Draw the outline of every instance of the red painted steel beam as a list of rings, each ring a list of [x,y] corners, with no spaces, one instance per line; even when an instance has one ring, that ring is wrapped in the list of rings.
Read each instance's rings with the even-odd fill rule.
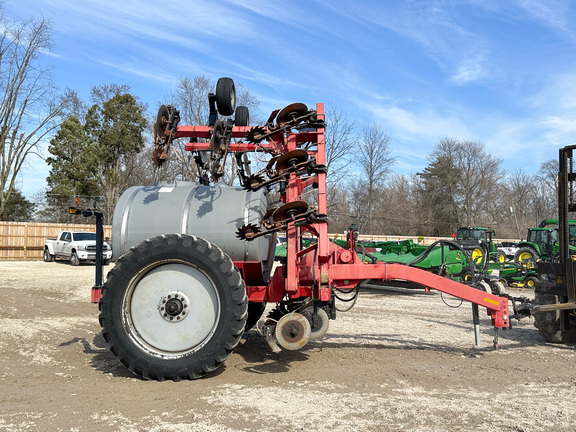
[[[330,266],[330,275],[333,280],[346,281],[351,283],[368,279],[376,279],[384,281],[401,280],[417,283],[431,289],[446,293],[486,308],[493,321],[494,327],[509,327],[508,299],[491,294],[475,288],[415,267],[395,263],[369,264],[359,263],[355,264],[334,264]]]

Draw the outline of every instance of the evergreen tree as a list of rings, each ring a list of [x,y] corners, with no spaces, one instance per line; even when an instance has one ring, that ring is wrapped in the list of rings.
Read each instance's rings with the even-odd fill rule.
[[[91,140],[89,152],[94,162],[95,174],[102,189],[103,199],[103,210],[106,222],[110,220],[116,203],[122,192],[134,184],[134,166],[131,162],[134,158],[144,147],[144,139],[143,135],[147,122],[143,114],[144,109],[137,101],[135,97],[128,93],[117,93],[107,100],[100,104],[96,103],[87,111],[85,129]]]
[[[30,221],[33,217],[35,209],[35,204],[27,200],[18,190],[14,189],[5,206],[4,211],[1,216],[0,220],[14,222],[25,222]]]
[[[85,198],[92,198],[101,194],[99,182],[95,175],[96,167],[96,161],[91,151],[91,141],[78,118],[70,115],[61,125],[56,135],[50,142],[48,150],[51,156],[45,160],[51,167],[47,182],[48,186],[47,201],[50,207],[59,212],[64,212],[76,196],[81,196]]]

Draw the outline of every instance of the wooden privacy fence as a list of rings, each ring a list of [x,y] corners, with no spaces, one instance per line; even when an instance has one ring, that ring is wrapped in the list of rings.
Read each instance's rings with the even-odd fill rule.
[[[43,257],[43,247],[46,238],[56,238],[60,232],[64,230],[75,231],[96,232],[96,228],[94,224],[68,224],[17,222],[0,222],[0,261],[14,261],[41,260]],[[104,237],[111,237],[111,226],[104,226]]]
[[[46,238],[55,238],[62,230],[95,232],[95,224],[69,224],[18,222],[0,222],[0,261],[5,261],[10,260],[14,261],[39,260],[43,259],[43,246]],[[424,245],[429,245],[442,238],[433,237],[394,236],[380,235],[360,235],[359,240],[386,241],[400,241],[408,239],[412,239],[415,244],[419,242]],[[111,238],[111,225],[104,225],[104,237]],[[330,238],[346,238],[345,234],[329,234]]]

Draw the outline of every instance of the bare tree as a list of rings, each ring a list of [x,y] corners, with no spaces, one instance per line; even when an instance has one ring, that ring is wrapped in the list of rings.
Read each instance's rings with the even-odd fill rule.
[[[330,184],[336,185],[346,178],[350,170],[351,156],[354,150],[358,145],[358,139],[356,136],[356,124],[349,114],[339,110],[332,105],[328,105],[325,112],[326,120],[326,129],[325,133],[326,149],[326,165],[328,169],[328,180]]]
[[[353,151],[358,145],[358,140],[356,136],[356,127],[355,122],[348,113],[341,111],[332,105],[328,105],[325,111],[326,125],[325,135],[326,149],[326,164],[328,172],[327,179],[327,205],[330,216],[331,229],[337,229],[339,233],[348,227],[342,228],[343,225],[350,224],[348,211],[345,210],[346,194],[342,192],[343,186],[350,170],[350,165]]]
[[[216,80],[205,75],[201,75],[193,77],[184,76],[179,78],[176,88],[169,97],[170,105],[174,106],[180,113],[180,124],[197,125],[207,124],[209,112],[208,94],[215,92]],[[160,179],[172,181],[176,179],[191,180],[196,180],[198,175],[195,161],[193,155],[184,148],[186,141],[180,140],[175,140],[172,147],[170,160],[162,166],[162,172],[158,175]],[[235,83],[236,91],[236,106],[247,106],[253,123],[255,119],[254,114],[260,104],[259,100],[240,83]],[[227,169],[224,181],[229,184],[233,183],[235,176],[235,160],[229,158]]]
[[[469,225],[489,222],[487,210],[491,207],[492,196],[496,194],[498,182],[502,179],[504,175],[501,166],[501,160],[494,157],[490,154],[486,152],[482,143],[474,141],[460,141],[460,150],[456,155],[457,165],[461,171],[461,204],[463,220],[462,221],[465,225]]]
[[[352,181],[353,203],[354,210],[356,214],[359,227],[363,232],[374,234],[377,230],[375,219],[377,209],[381,208],[382,192],[387,177],[395,160],[391,155],[389,134],[377,124],[364,125],[362,139],[358,146],[358,157],[357,161],[360,169],[360,179]]]
[[[413,236],[421,234],[421,230],[418,224],[421,209],[418,203],[418,199],[415,191],[420,179],[415,174],[405,175],[396,174],[392,175],[383,195],[383,205],[378,218],[380,227],[379,232],[386,233],[392,235],[404,235]]]
[[[0,123],[0,216],[4,213],[6,204],[14,190],[16,180],[31,155],[38,154],[38,145],[57,125],[55,120],[61,113],[66,104],[66,97],[56,97],[51,79],[51,68],[42,64],[42,53],[51,50],[51,24],[45,19],[25,21],[21,23],[9,21],[0,8],[0,27],[2,31],[0,38]]]

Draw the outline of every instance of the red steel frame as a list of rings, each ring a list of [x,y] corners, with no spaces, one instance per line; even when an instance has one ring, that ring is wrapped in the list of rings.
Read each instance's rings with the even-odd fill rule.
[[[494,327],[509,327],[508,299],[494,295],[418,268],[392,263],[365,264],[358,256],[351,245],[348,249],[340,247],[330,241],[328,235],[328,224],[324,222],[316,222],[298,228],[289,222],[287,229],[287,250],[286,269],[278,268],[267,283],[263,285],[246,285],[249,302],[279,302],[287,298],[312,297],[321,301],[330,301],[333,288],[345,289],[354,287],[360,282],[367,279],[375,279],[385,281],[400,280],[414,282],[426,287],[426,291],[433,289],[462,299],[486,308]],[[279,132],[267,138],[267,140],[258,145],[243,142],[231,143],[229,152],[258,151],[264,149],[276,156],[297,149],[300,143],[315,143],[316,147],[308,151],[310,155],[315,155],[317,165],[325,165],[325,141],[324,128],[312,131],[289,133]],[[326,173],[320,172],[304,180],[295,173],[291,173],[286,185],[286,192],[280,199],[285,203],[302,200],[302,192],[314,183],[317,193],[317,214],[327,214]],[[175,138],[210,138],[211,127],[205,126],[178,126],[175,134]],[[316,244],[304,249],[300,248],[299,236],[306,231],[318,239]],[[243,139],[251,127],[233,126],[232,131],[232,138]],[[186,151],[209,150],[209,143],[199,143],[191,142],[186,144]],[[246,275],[251,265],[260,263],[236,262],[236,266]],[[316,111],[319,119],[324,120],[323,104],[316,104]]]

